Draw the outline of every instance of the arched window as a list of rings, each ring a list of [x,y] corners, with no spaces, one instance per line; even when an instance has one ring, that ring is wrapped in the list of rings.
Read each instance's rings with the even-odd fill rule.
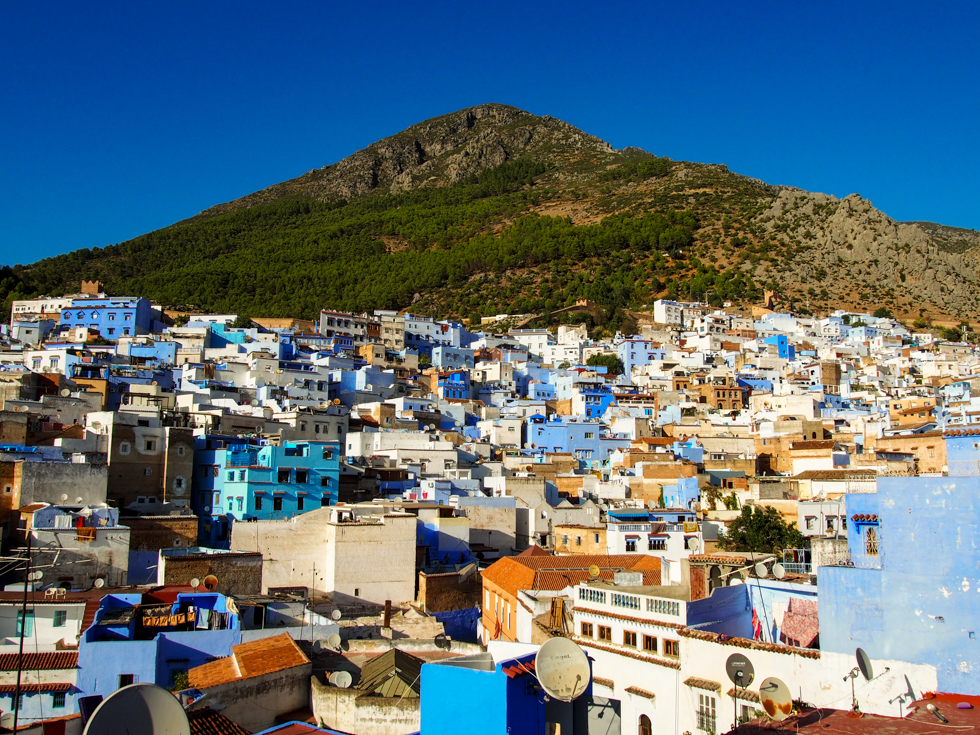
[[[646,714],[640,715],[638,726],[638,735],[652,735],[652,726],[650,718]]]

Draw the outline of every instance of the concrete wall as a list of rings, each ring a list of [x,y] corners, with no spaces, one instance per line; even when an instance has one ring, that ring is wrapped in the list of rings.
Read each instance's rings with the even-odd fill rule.
[[[416,697],[392,698],[368,696],[356,689],[344,689],[321,683],[317,677],[311,677],[311,693],[312,707],[316,723],[320,726],[360,735],[402,735],[420,730],[420,699]]]
[[[517,541],[516,537],[517,513],[516,498],[481,498],[459,497],[457,508],[464,511],[470,522],[470,544],[482,544],[504,550],[516,549]]]
[[[326,574],[324,581],[326,589],[347,597],[357,598],[381,604],[388,600],[398,603],[412,601],[415,597],[416,516],[388,514],[375,521],[363,519],[356,523],[343,523],[329,526],[328,535]]]
[[[32,531],[34,548],[32,555],[43,568],[46,581],[57,585],[70,584],[72,589],[89,589],[96,578],[103,578],[109,587],[126,586],[128,579],[130,529],[126,527],[99,527],[84,529],[95,533],[93,540],[80,540],[76,535],[76,529],[36,529]]]
[[[204,704],[211,707],[223,707],[222,714],[251,732],[258,732],[275,726],[277,716],[307,707],[310,703],[310,692],[308,684],[312,671],[312,662],[269,674],[238,680],[202,689],[208,696]]]
[[[157,583],[163,585],[187,585],[193,577],[203,581],[209,574],[218,578],[218,584],[214,591],[227,595],[257,595],[262,593],[262,575],[263,559],[261,554],[257,552],[177,554],[161,551],[159,554]]]
[[[847,494],[848,540],[853,567],[821,567],[818,572],[820,583],[820,637],[822,650],[851,654],[858,645],[872,657],[898,659],[936,667],[940,691],[959,693],[980,692],[980,571],[980,552],[975,541],[980,535],[980,477],[880,477],[877,494]],[[868,525],[854,520],[856,515],[878,515],[879,555],[868,555],[864,544]]]

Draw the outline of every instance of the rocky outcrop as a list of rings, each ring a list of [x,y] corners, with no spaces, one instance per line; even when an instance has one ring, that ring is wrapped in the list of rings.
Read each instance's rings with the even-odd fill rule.
[[[567,155],[569,151],[588,150],[603,153],[614,152],[610,145],[550,116],[540,117],[514,107],[496,104],[485,104],[422,122],[353,154],[336,163],[307,173],[297,178],[204,211],[201,216],[209,216],[290,196],[301,195],[323,200],[347,200],[377,191],[398,193],[426,186],[444,186],[521,156],[539,154],[545,149]]]

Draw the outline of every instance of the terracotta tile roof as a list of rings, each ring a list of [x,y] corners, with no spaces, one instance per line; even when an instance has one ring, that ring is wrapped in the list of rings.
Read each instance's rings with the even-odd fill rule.
[[[689,561],[697,563],[725,564],[730,565],[737,565],[741,566],[750,564],[749,560],[743,557],[731,556],[726,556],[722,554],[697,554],[689,556]]]
[[[233,646],[233,655],[192,669],[188,673],[188,686],[202,689],[215,686],[236,680],[256,677],[287,669],[305,665],[311,663],[287,633]]]
[[[74,686],[70,683],[62,682],[50,682],[46,683],[36,684],[21,683],[21,691],[29,693],[42,692],[67,692]],[[0,685],[0,694],[7,694],[16,692],[16,684],[8,684],[6,685]]]
[[[980,429],[948,429],[943,432],[943,436],[949,437],[972,436],[980,436]]]
[[[245,729],[215,710],[206,707],[199,710],[188,711],[187,715],[190,723],[190,731],[192,735],[249,735],[249,731]]]
[[[656,572],[656,574],[644,574],[644,579],[657,580],[646,583],[659,585],[660,567],[660,558],[641,554],[609,555],[580,555],[558,556],[536,554],[527,556],[503,557],[482,572],[483,578],[513,596],[521,589],[536,589],[559,590],[571,583],[576,584],[589,578],[588,570],[593,564],[601,569],[600,577],[610,579],[615,571],[627,570]]]
[[[758,692],[750,689],[739,689],[737,693],[737,699],[759,703],[760,703],[760,696]],[[727,695],[728,697],[736,698],[736,691],[734,687],[728,690]]]
[[[610,689],[615,689],[615,684],[613,680],[595,676],[593,676],[593,682],[602,686],[604,686]]]
[[[791,450],[804,450],[827,449],[831,449],[835,446],[836,441],[832,439],[828,440],[812,440],[793,442],[790,447]]]
[[[625,689],[626,692],[652,700],[656,700],[656,695],[653,693],[635,686],[630,686]]]
[[[601,644],[592,639],[579,636],[573,636],[572,639],[581,646],[604,651],[620,655],[637,660],[662,666],[668,668],[680,670],[680,662],[676,660],[662,658],[614,646]]]
[[[48,504],[44,503],[33,503],[26,506],[19,508],[19,512],[24,513],[32,513],[42,509],[48,507]]]
[[[819,659],[821,655],[819,650],[800,648],[751,640],[737,637],[721,638],[719,634],[687,628],[678,631],[679,636],[713,642],[723,645],[727,645],[758,650],[762,650],[790,655],[796,655],[808,658]]]
[[[712,691],[721,692],[721,684],[715,681],[694,677],[690,677],[684,681],[684,685],[696,688]]]
[[[550,556],[550,554],[539,546],[529,546],[528,548],[516,556],[520,557],[541,556]]]
[[[41,670],[72,669],[77,666],[78,655],[77,651],[56,651],[52,652],[27,653],[23,656],[21,668],[25,670]],[[18,667],[18,661],[19,655],[14,653],[0,654],[0,671],[16,671]]]

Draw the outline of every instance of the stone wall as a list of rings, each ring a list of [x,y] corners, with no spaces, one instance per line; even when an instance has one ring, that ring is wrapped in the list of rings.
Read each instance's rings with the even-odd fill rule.
[[[439,574],[427,574],[420,571],[418,601],[424,610],[429,613],[468,609],[479,605],[482,591],[482,582],[479,573],[471,573],[464,578],[460,573],[454,572]]]
[[[403,735],[408,732],[417,732],[420,728],[420,701],[418,697],[391,698],[368,696],[358,689],[343,689],[322,683],[315,677],[311,679],[311,696],[313,713],[318,726],[361,735]]]
[[[222,594],[236,596],[259,595],[262,591],[262,577],[263,559],[261,554],[256,552],[198,554],[174,555],[160,554],[158,584],[171,585],[187,585],[191,579],[196,578],[202,581],[210,574],[218,578],[216,591]]]

